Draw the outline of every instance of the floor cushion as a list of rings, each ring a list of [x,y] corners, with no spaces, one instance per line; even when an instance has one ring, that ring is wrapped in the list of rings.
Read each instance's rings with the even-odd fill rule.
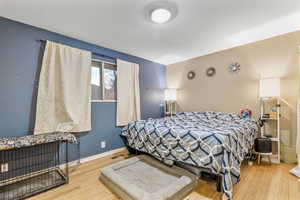
[[[189,172],[176,166],[169,167],[153,158],[145,155],[141,155],[125,160],[124,160],[101,169],[101,173],[100,180],[110,188],[114,192],[124,200],[180,200],[184,197],[197,186],[197,177]]]

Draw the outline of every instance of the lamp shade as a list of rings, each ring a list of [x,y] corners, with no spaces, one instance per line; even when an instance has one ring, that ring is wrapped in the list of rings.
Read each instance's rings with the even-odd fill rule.
[[[175,89],[165,89],[165,100],[168,101],[176,101],[177,99],[177,90]]]
[[[260,89],[259,94],[260,98],[266,98],[275,97],[279,97],[280,95],[280,79],[278,78],[267,78],[269,79],[264,79],[260,80]]]

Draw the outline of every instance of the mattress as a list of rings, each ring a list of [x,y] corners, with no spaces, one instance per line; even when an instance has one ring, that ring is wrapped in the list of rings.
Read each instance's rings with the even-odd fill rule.
[[[208,168],[214,173],[222,176],[222,189],[228,198],[232,197],[233,184],[237,182],[240,178],[240,165],[246,155],[252,147],[258,130],[258,126],[256,121],[249,118],[242,118],[238,115],[218,112],[181,112],[174,116],[157,119],[140,120],[130,123],[122,129],[122,135],[126,137],[128,141],[128,145],[136,150],[148,153],[165,162],[171,165],[173,161],[178,161],[196,166]]]

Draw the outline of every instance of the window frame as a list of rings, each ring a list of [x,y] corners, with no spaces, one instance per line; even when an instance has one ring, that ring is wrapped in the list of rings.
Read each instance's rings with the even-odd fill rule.
[[[115,63],[110,62],[97,59],[92,59],[92,61],[96,62],[100,62],[101,64],[100,71],[101,69],[101,86],[102,98],[104,98],[104,86],[103,82],[104,78],[104,66],[105,62],[107,64],[113,65],[116,69],[117,71],[117,64]],[[91,98],[91,103],[116,103],[117,101],[117,99],[114,100],[103,100],[105,99],[99,100],[92,100]],[[117,96],[115,97],[117,98]],[[92,68],[92,65],[91,66]]]

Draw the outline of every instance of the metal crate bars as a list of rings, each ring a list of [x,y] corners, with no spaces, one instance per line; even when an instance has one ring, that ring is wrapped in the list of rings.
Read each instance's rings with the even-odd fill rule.
[[[68,140],[59,140],[55,141],[47,140],[47,142],[45,143],[29,145],[18,146],[18,148],[10,148],[0,151],[0,200],[14,200],[23,199],[28,197],[48,190],[69,182],[68,155]]]

